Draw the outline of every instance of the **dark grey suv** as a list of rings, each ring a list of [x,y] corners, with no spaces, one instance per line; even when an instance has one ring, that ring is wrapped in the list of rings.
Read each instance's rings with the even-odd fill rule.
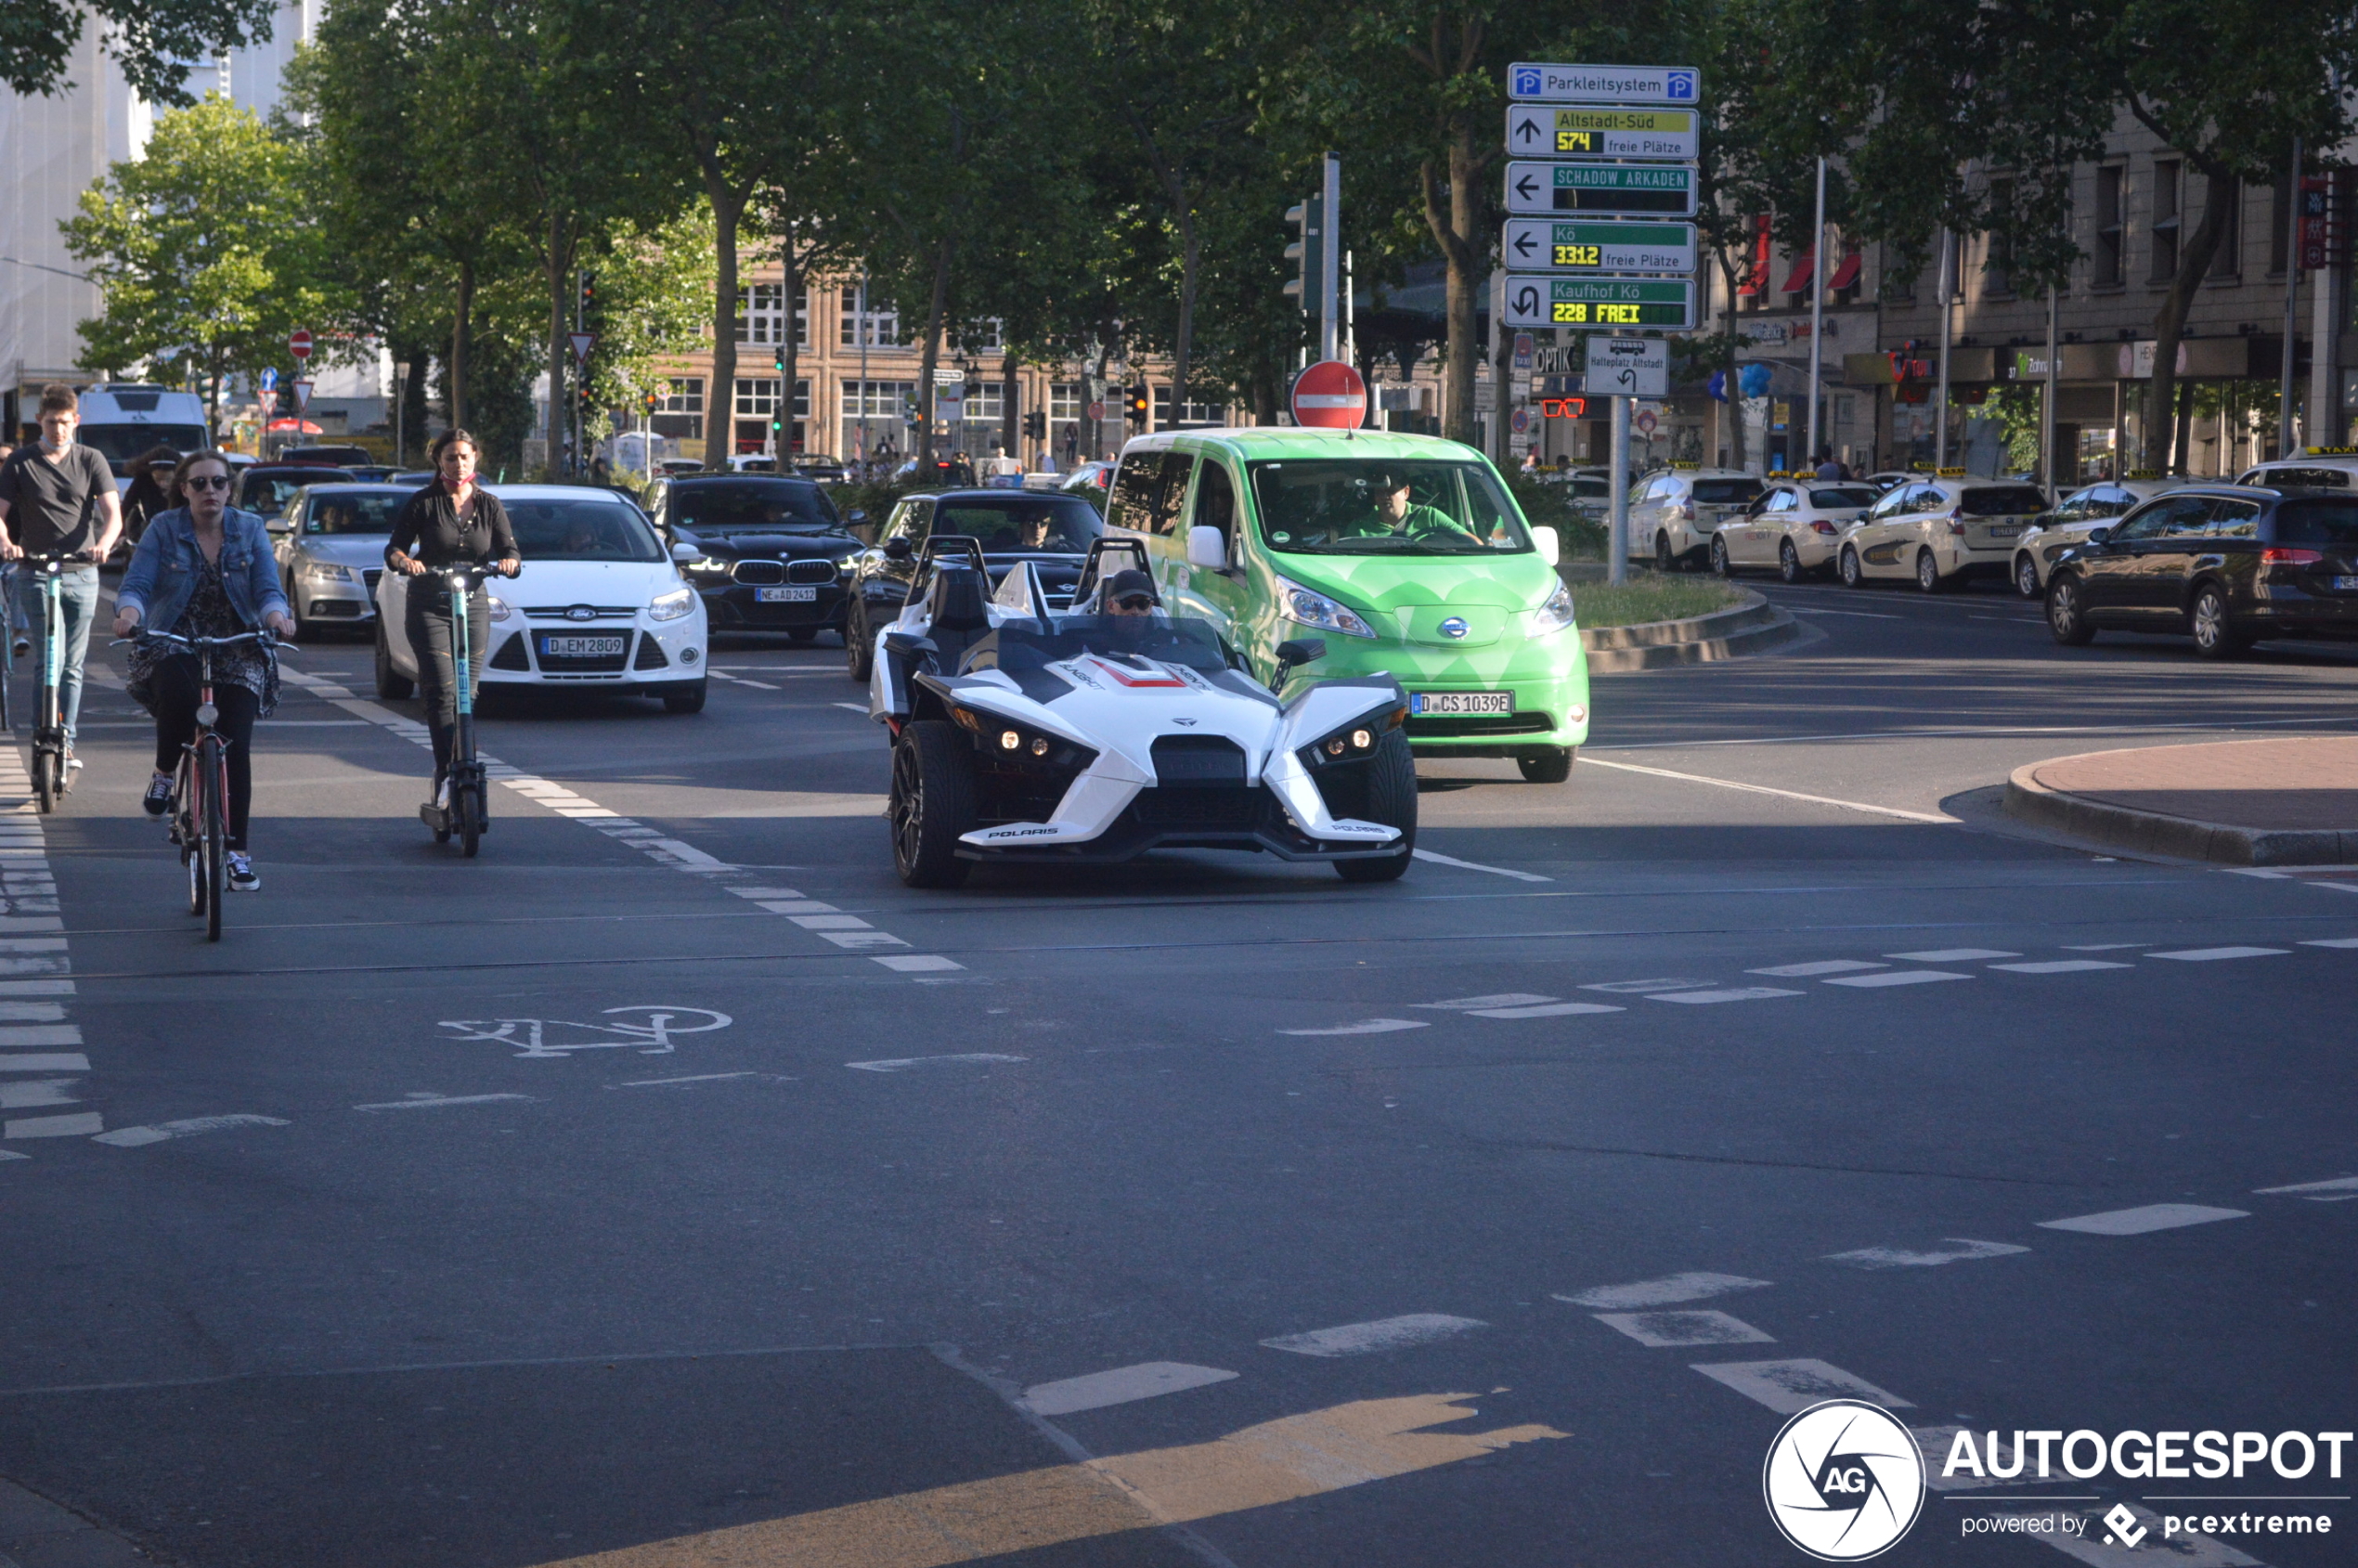
[[[2204,656],[2227,657],[2265,638],[2358,639],[2358,499],[2348,494],[2221,485],[2189,486],[2154,498],[2057,559],[2050,575],[2045,598],[2048,627],[2058,642],[2082,646],[2101,628],[2184,634]]]

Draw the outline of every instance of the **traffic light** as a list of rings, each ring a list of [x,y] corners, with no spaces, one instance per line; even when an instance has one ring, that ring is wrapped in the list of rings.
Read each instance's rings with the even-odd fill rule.
[[[1147,420],[1149,408],[1149,394],[1147,386],[1142,384],[1129,387],[1124,397],[1129,424],[1143,426]]]
[[[1039,410],[1032,410],[1024,415],[1023,433],[1027,438],[1038,441],[1046,439],[1047,433],[1045,413]]]
[[[656,410],[660,402],[659,396],[654,393],[651,391],[642,395],[642,406],[646,413],[653,415]]]
[[[593,316],[597,304],[594,272],[585,270],[580,274],[579,288],[579,318],[586,324]]]
[[[1324,274],[1323,247],[1326,241],[1325,205],[1323,195],[1314,195],[1286,212],[1286,221],[1300,230],[1299,237],[1286,247],[1284,256],[1300,264],[1297,277],[1284,285],[1283,292],[1297,299],[1304,314],[1316,322],[1322,316],[1321,286]]]

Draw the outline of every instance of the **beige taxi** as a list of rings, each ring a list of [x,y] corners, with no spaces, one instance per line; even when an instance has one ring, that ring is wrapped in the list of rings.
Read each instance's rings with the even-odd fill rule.
[[[1809,474],[1770,473],[1768,487],[1751,502],[1743,520],[1723,525],[1711,540],[1713,571],[1723,577],[1738,570],[1775,570],[1784,582],[1793,583],[1833,569],[1844,534],[1876,500],[1876,490],[1864,481],[1821,481]]]
[[[1663,572],[1699,566],[1709,558],[1712,538],[1724,524],[1743,519],[1748,507],[1766,486],[1760,474],[1735,470],[1677,464],[1644,475],[1630,498],[1628,551],[1631,560],[1650,560]]]
[[[1839,577],[1846,586],[1859,587],[1878,579],[1912,580],[1923,592],[1937,592],[1978,577],[2007,580],[2016,542],[2049,502],[2043,489],[2025,481],[1971,478],[1952,470],[1932,480],[1905,483],[1888,492],[1845,535],[1837,560]]]
[[[2068,494],[2051,511],[2038,516],[2017,540],[2010,577],[2017,593],[2025,599],[2042,600],[2051,568],[2065,551],[2087,543],[2091,535],[2153,496],[2196,482],[2186,477],[2133,474],[2126,479],[2101,481]]]

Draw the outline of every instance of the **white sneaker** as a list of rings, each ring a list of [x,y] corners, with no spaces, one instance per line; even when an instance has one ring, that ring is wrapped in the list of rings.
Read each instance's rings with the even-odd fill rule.
[[[450,782],[446,778],[436,784],[434,797],[434,806],[437,810],[448,810],[450,803]]]
[[[227,851],[226,859],[228,886],[235,891],[257,891],[261,881],[253,867],[250,856],[246,851]]]

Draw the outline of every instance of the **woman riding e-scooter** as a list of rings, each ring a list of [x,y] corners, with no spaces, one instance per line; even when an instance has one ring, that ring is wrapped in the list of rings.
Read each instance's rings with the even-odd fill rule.
[[[413,652],[431,733],[435,769],[433,804],[438,811],[449,809],[447,790],[458,710],[452,614],[448,598],[413,582],[430,571],[458,565],[474,565],[512,578],[522,567],[509,519],[499,499],[476,482],[477,445],[470,433],[453,428],[436,436],[430,448],[438,477],[409,499],[397,517],[383,556],[389,568],[413,579],[407,600],[405,630]],[[478,688],[489,622],[487,596],[479,586],[468,597],[469,695],[471,704]]]

